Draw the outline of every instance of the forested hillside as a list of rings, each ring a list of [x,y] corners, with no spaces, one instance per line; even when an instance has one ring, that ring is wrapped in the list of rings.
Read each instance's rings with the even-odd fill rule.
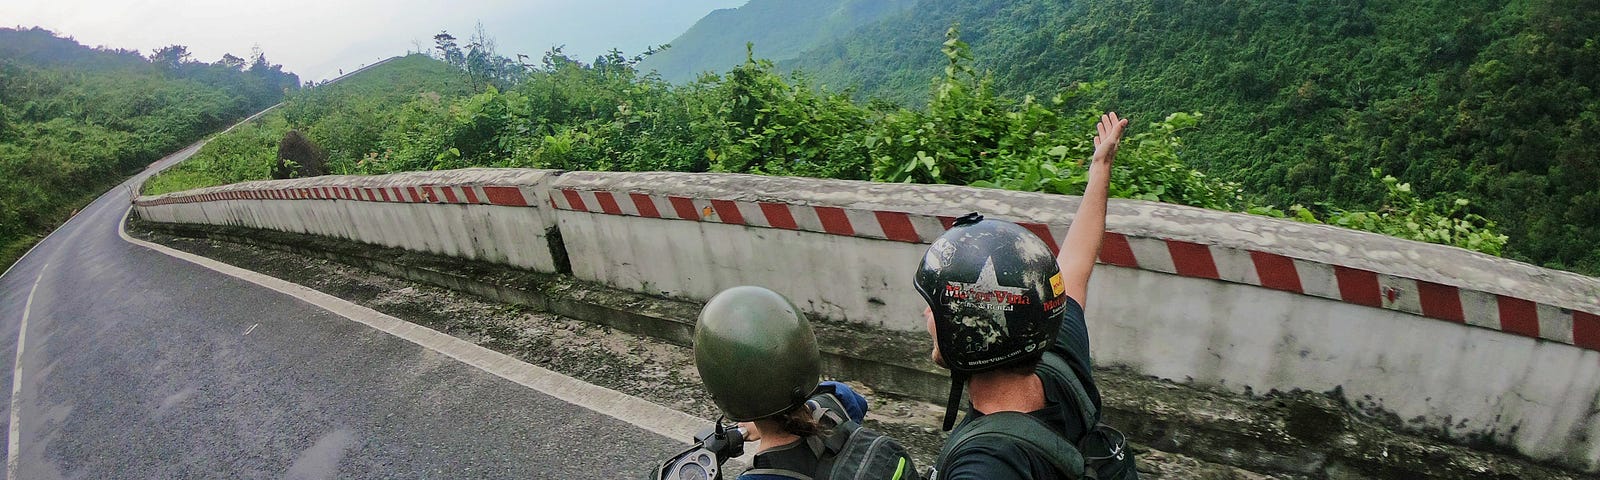
[[[328,153],[329,166],[336,173],[355,173],[368,170],[369,165],[394,154],[393,147],[424,134],[398,126],[404,116],[420,108],[436,114],[454,100],[486,87],[456,67],[420,54],[414,54],[379,65],[335,83],[303,89],[290,95],[280,108],[211,141],[192,157],[146,182],[143,188],[146,193],[157,193],[268,178],[276,160],[279,143],[290,129],[297,129]],[[440,152],[430,151],[422,154],[430,158]],[[411,151],[401,151],[398,155],[413,156]]]
[[[678,86],[637,70],[638,58],[613,52],[586,63],[552,49],[535,65],[514,64],[486,47],[492,39],[472,39],[464,52],[447,32],[436,36],[437,59],[416,55],[375,67],[343,83],[304,90],[290,98],[279,111],[214,140],[190,160],[145,183],[148,195],[269,177],[278,140],[298,129],[327,148],[327,171],[348,175],[487,166],[592,170],[730,172],[902,182],[943,183],[1080,195],[1085,185],[1094,122],[1101,111],[1084,101],[1103,88],[1086,84],[1047,98],[999,95],[987,77],[971,67],[971,50],[950,30],[944,40],[923,47],[944,57],[947,68],[928,92],[926,108],[912,109],[861,103],[809,83],[804,76],[783,76],[772,62],[750,59],[723,75],[708,75]],[[1177,112],[1139,119],[1113,167],[1112,196],[1279,215],[1317,222],[1305,209],[1277,210],[1247,203],[1238,185],[1208,176],[1182,164],[1183,137],[1201,117]],[[1386,177],[1377,194],[1385,199],[1382,211],[1336,211],[1320,219],[1344,226],[1498,254],[1506,241],[1484,219],[1462,211],[1460,202],[1426,202],[1397,180]]]
[[[647,58],[639,65],[642,71],[658,71],[666,80],[679,83],[692,80],[699,74],[706,71],[725,72],[743,63],[746,58],[746,43],[753,43],[756,56],[777,61],[791,59],[803,51],[825,41],[841,37],[858,27],[903,11],[913,5],[917,0],[753,0],[738,8],[716,10],[705,17],[671,43],[671,48]]]
[[[234,121],[277,102],[287,90],[297,89],[298,78],[257,54],[248,59],[227,55],[213,64],[191,60],[185,47],[173,45],[145,57],[135,51],[89,48],[40,28],[21,30],[0,28],[0,173],[0,261],[7,265],[79,206],[134,171]]]
[[[859,87],[858,95],[920,105],[930,82],[940,75],[946,59],[924,46],[942,40],[946,28],[958,23],[981,68],[992,72],[997,89],[1012,95],[1035,94],[1046,97],[1080,82],[1103,82],[1107,87],[1091,94],[1097,103],[1142,119],[1182,110],[1203,113],[1203,122],[1186,136],[1182,159],[1205,172],[1242,183],[1248,195],[1277,206],[1304,204],[1321,213],[1346,208],[1380,208],[1383,189],[1370,172],[1374,168],[1410,183],[1425,196],[1445,199],[1459,195],[1473,200],[1467,209],[1486,215],[1511,237],[1509,255],[1554,267],[1600,274],[1600,78],[1600,1],[1354,0],[1319,2],[1260,0],[1105,0],[1089,2],[1041,2],[1017,0],[922,0],[914,7],[810,50],[783,65],[810,73],[817,84]]]

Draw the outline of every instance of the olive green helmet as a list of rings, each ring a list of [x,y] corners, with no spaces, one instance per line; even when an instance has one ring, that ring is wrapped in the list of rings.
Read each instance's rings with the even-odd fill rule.
[[[694,335],[695,363],[703,382],[719,408],[733,421],[750,421],[782,413],[805,402],[820,380],[820,358],[814,334],[805,316],[785,297],[766,288],[751,286],[729,288],[713,297],[700,312]]]

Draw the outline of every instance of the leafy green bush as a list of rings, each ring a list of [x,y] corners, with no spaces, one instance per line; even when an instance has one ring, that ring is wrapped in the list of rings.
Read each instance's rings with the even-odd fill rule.
[[[1093,126],[1102,110],[1080,100],[1105,87],[1101,84],[1078,84],[1075,89],[1056,95],[1045,103],[1027,95],[1019,102],[995,94],[990,76],[972,69],[970,50],[955,28],[951,28],[941,49],[948,63],[926,111],[902,110],[888,115],[866,141],[874,159],[874,179],[882,181],[968,184],[974,186],[1081,195],[1087,182],[1087,166],[1082,162],[1092,154]],[[1201,115],[1178,112],[1127,138],[1114,167],[1110,195],[1227,210],[1236,208],[1241,199],[1239,185],[1215,180],[1185,165],[1178,156],[1183,144],[1177,133],[1197,126]]]
[[[860,142],[860,132],[868,127],[868,113],[852,102],[847,95],[833,94],[814,88],[800,74],[784,79],[770,61],[748,58],[744,64],[729,71],[720,81],[710,85],[704,92],[712,100],[712,109],[693,122],[693,129],[713,144],[707,154],[714,171],[859,179],[867,178],[866,153]]]
[[[1471,202],[1464,198],[1456,198],[1447,202],[1440,199],[1425,201],[1417,197],[1410,183],[1401,183],[1396,177],[1385,175],[1378,169],[1372,169],[1370,173],[1373,178],[1379,179],[1386,189],[1383,205],[1375,211],[1346,210],[1321,203],[1328,213],[1320,218],[1310,209],[1298,204],[1289,206],[1289,214],[1270,206],[1249,208],[1250,213],[1293,219],[1308,223],[1327,224],[1425,242],[1456,246],[1493,255],[1501,255],[1508,240],[1507,236],[1496,233],[1496,223],[1468,210]]]

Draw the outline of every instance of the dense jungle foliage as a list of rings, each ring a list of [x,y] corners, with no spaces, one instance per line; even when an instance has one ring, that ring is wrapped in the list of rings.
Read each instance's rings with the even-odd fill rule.
[[[228,55],[213,64],[191,60],[185,46],[165,46],[146,58],[135,51],[90,48],[42,29],[0,29],[0,173],[0,261],[9,265],[41,236],[65,219],[71,212],[134,171],[252,113],[277,102],[287,90],[297,88],[298,78],[267,61],[258,51],[250,60]]]
[[[381,66],[345,83],[302,90],[261,121],[214,140],[194,158],[145,185],[150,194],[268,177],[277,139],[290,129],[300,130],[329,151],[328,166],[333,173],[366,174],[487,166],[598,170],[730,172],[901,182],[946,183],[1079,195],[1084,189],[1094,123],[1102,109],[1090,100],[1107,87],[1103,84],[1080,84],[1047,97],[1011,97],[997,92],[991,75],[973,68],[970,48],[950,28],[944,41],[926,46],[944,57],[945,67],[922,110],[853,101],[849,95],[818,88],[802,75],[781,75],[772,62],[750,58],[724,75],[705,75],[688,84],[673,85],[654,75],[641,75],[636,67],[640,59],[613,52],[586,64],[552,49],[535,66],[509,62],[482,47],[493,42],[474,39],[463,52],[448,33],[436,37],[439,60],[418,54]],[[1201,122],[1200,114],[1179,112],[1142,119],[1130,132],[1113,171],[1112,195],[1320,221],[1304,208],[1277,209],[1249,204],[1238,184],[1218,180],[1185,165],[1183,135]],[[1390,200],[1382,210],[1335,212],[1322,218],[1341,225],[1497,253],[1506,241],[1484,220],[1455,208],[1436,210],[1410,193],[1409,186],[1390,180]]]
[[[666,80],[676,83],[692,81],[702,72],[724,73],[743,63],[746,58],[745,44],[754,42],[756,56],[779,62],[792,59],[820,43],[842,37],[857,28],[912,7],[918,0],[751,0],[741,7],[713,11],[671,42],[671,48],[644,59],[639,66],[640,71],[656,71]]]
[[[1106,85],[1088,94],[1088,100],[1139,118],[1157,118],[1175,110],[1204,113],[1198,125],[1184,135],[1183,162],[1215,177],[1240,183],[1250,200],[1262,204],[1307,206],[1310,214],[1353,222],[1343,210],[1382,212],[1406,195],[1428,198],[1427,208],[1461,221],[1474,214],[1493,219],[1510,239],[1507,256],[1549,266],[1600,276],[1600,89],[1600,2],[1589,0],[1362,0],[1312,1],[1240,0],[1111,0],[1088,2],[1044,2],[1013,0],[922,0],[914,7],[819,46],[781,65],[811,73],[813,83],[853,89],[858,99],[875,98],[912,106],[925,104],[928,83],[940,77],[946,59],[923,46],[940,39],[947,26],[959,23],[982,68],[993,71],[995,89],[1009,96],[1048,96],[1081,83]],[[1408,193],[1393,190],[1408,182]]]

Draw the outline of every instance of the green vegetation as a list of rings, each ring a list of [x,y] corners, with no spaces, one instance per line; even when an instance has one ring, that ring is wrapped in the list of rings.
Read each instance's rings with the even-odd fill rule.
[[[317,85],[292,93],[279,108],[210,141],[192,157],[144,183],[143,194],[157,194],[244,181],[268,179],[276,159],[278,144],[290,128],[297,128],[329,153],[330,170],[337,173],[366,172],[384,149],[378,145],[395,127],[409,108],[445,104],[445,98],[455,99],[472,93],[474,84],[461,70],[423,55],[418,54],[396,59],[334,84]],[[417,135],[396,132],[390,140],[400,144],[406,137],[421,138]]]
[[[678,87],[636,69],[640,57],[627,58],[614,51],[586,65],[555,50],[545,54],[538,65],[507,72],[504,61],[475,41],[462,53],[447,33],[436,37],[442,61],[417,54],[376,68],[345,83],[303,90],[260,122],[214,140],[194,158],[147,184],[147,194],[268,177],[277,139],[290,129],[301,130],[330,151],[329,168],[334,173],[365,174],[487,166],[593,170],[731,172],[902,182],[947,183],[1068,194],[1083,192],[1095,118],[1103,109],[1090,100],[1108,86],[1088,83],[1041,99],[998,94],[992,76],[973,68],[971,50],[950,28],[941,49],[945,67],[924,109],[913,110],[877,103],[862,104],[815,85],[803,75],[782,75],[771,61],[749,59],[722,76],[708,75]],[[1210,177],[1184,164],[1185,134],[1200,124],[1201,115],[1182,112],[1156,116],[1133,129],[1114,169],[1113,195],[1228,210],[1284,215],[1275,209],[1248,205],[1239,185]],[[1504,242],[1489,222],[1456,209],[1438,209],[1407,195],[1376,211],[1340,211],[1329,223],[1399,234],[1408,220],[1429,233],[1443,221],[1450,234],[1425,233],[1409,237],[1495,252]],[[480,87],[464,90],[463,74]]]
[[[16,30],[0,28],[0,173],[0,261],[9,265],[39,238],[95,196],[134,171],[242,117],[277,102],[286,89],[297,88],[298,79],[257,54],[250,61],[230,55],[212,64],[190,61],[185,47],[174,45],[158,50],[147,59],[134,51],[89,48],[41,29]]]
[[[1079,84],[1106,85],[1085,93],[1087,100],[1143,120],[1181,111],[1203,112],[1202,123],[1184,134],[1183,163],[1218,178],[1241,183],[1251,204],[1307,205],[1313,217],[1342,218],[1345,210],[1381,212],[1396,206],[1390,185],[1411,184],[1424,209],[1445,218],[1467,221],[1475,215],[1494,220],[1510,238],[1505,253],[1516,259],[1600,276],[1600,115],[1600,11],[1593,3],[1550,0],[1360,0],[1323,2],[1159,0],[1113,0],[1092,2],[966,1],[923,0],[912,8],[815,47],[781,66],[808,72],[816,83],[854,88],[857,96],[916,106],[926,105],[929,79],[939,79],[946,60],[925,46],[952,24],[960,24],[982,67],[993,72],[995,89],[1005,95],[1048,97]],[[1390,184],[1368,173],[1375,168],[1399,178]]]
[[[826,41],[841,37],[858,27],[906,10],[914,5],[917,0],[752,0],[741,7],[713,11],[673,41],[669,49],[645,59],[638,67],[641,72],[657,71],[666,80],[678,83],[691,81],[704,72],[724,73],[743,63],[746,58],[745,44],[755,43],[757,55],[780,62],[795,58],[804,51]]]

